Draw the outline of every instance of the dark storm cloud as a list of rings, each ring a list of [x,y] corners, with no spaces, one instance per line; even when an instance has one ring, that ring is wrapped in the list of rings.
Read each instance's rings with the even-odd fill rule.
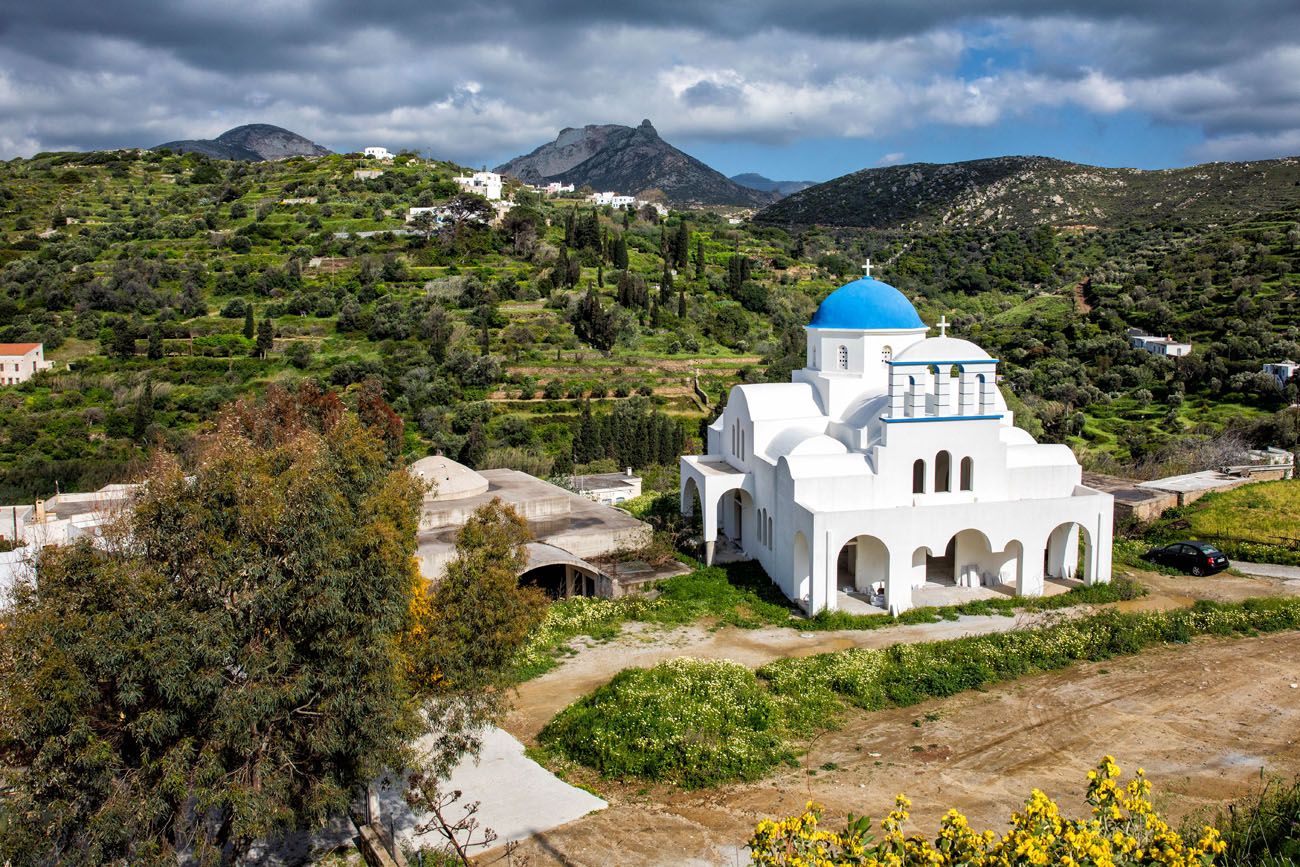
[[[882,122],[986,127],[1018,113],[1072,106],[1100,114],[1133,109],[1167,124],[1195,124],[1209,136],[1207,155],[1231,155],[1300,145],[1300,3],[1273,0],[1250,3],[991,0],[978,3],[894,0],[878,3],[700,2],[614,3],[603,0],[497,3],[301,0],[144,2],[140,0],[2,0],[0,15],[0,156],[49,147],[117,146],[212,134],[253,119],[280,123],[339,149],[379,141],[464,158],[534,146],[561,126],[652,117],[661,131],[698,138],[792,141],[805,136],[871,136]],[[977,73],[963,69],[963,60],[975,48],[995,59]]]

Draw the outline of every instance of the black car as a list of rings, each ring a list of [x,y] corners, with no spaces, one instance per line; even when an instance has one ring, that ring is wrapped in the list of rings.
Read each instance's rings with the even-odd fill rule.
[[[1144,554],[1142,558],[1151,562],[1175,568],[1197,576],[1213,574],[1228,568],[1229,562],[1225,555],[1213,546],[1207,543],[1196,541],[1182,541],[1153,549]]]

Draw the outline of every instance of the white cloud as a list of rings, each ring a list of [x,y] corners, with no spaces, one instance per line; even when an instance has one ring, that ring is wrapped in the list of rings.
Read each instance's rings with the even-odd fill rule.
[[[888,166],[897,164],[903,161],[905,154],[902,152],[892,152],[882,155],[876,162],[876,166]]]

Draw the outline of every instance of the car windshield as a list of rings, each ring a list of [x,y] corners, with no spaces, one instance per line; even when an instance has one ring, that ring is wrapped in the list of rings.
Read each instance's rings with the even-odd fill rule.
[[[1217,555],[1221,553],[1214,547],[1211,545],[1205,544],[1201,546],[1201,550],[1205,553],[1209,555]]]

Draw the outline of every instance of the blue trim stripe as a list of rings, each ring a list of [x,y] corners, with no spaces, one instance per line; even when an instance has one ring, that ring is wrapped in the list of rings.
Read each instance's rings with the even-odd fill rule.
[[[881,420],[887,424],[894,423],[912,423],[929,422],[975,420],[993,420],[1002,418],[1003,414],[993,414],[992,415],[962,416],[924,417],[883,418]]]

